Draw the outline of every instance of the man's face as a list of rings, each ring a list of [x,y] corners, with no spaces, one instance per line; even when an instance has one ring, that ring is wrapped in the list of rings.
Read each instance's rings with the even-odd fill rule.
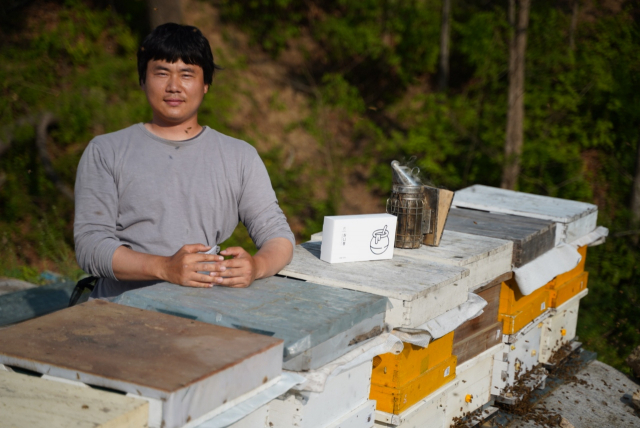
[[[164,60],[152,60],[147,63],[146,82],[141,85],[146,95],[153,112],[154,122],[166,126],[179,125],[197,117],[197,112],[205,94],[208,90],[208,85],[204,85],[203,71],[200,66],[184,63],[181,59],[174,63],[170,63]]]

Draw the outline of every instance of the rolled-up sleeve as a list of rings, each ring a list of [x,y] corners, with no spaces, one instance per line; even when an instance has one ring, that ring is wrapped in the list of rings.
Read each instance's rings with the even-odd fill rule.
[[[255,149],[251,148],[248,161],[243,169],[242,190],[238,206],[240,219],[247,228],[249,234],[258,248],[271,239],[279,237],[287,238],[295,248],[295,238],[284,214],[279,205],[268,174],[264,164]]]
[[[75,206],[74,237],[77,262],[84,271],[92,275],[116,280],[112,267],[112,260],[115,250],[123,244],[115,236],[118,205],[117,189],[114,174],[114,153],[108,146],[98,144],[94,139],[85,150],[79,164],[76,178],[75,193]]]

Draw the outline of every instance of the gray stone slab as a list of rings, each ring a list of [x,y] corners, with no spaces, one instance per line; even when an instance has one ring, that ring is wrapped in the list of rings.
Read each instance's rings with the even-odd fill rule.
[[[547,397],[539,402],[536,407],[544,406],[552,412],[559,414],[576,428],[614,427],[619,428],[635,428],[640,427],[640,413],[631,406],[631,398],[634,392],[640,389],[640,386],[631,381],[623,374],[610,366],[598,361],[594,361],[576,374],[577,379],[586,382],[586,384],[571,382],[561,385]],[[508,428],[538,428],[541,427],[533,422],[523,422],[518,420],[511,423]]]
[[[173,284],[164,283],[127,292],[115,299],[115,303],[193,319],[204,322],[258,333],[283,339],[285,368],[292,370],[306,370],[318,367],[344,354],[365,339],[382,333],[387,302],[386,298],[355,291],[329,287],[307,282],[278,277],[256,280],[249,288],[214,287],[205,289],[181,287]]]

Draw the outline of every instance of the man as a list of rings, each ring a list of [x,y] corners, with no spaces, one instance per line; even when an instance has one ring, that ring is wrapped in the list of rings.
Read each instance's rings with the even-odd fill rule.
[[[210,287],[214,286],[247,287],[256,279],[273,275],[290,262],[295,242],[293,235],[278,204],[266,170],[255,149],[247,143],[224,135],[198,123],[198,109],[211,84],[215,66],[208,41],[197,28],[175,24],[165,24],[156,28],[143,42],[138,53],[139,80],[153,113],[152,121],[94,138],[83,154],[78,169],[75,188],[76,204],[74,231],[77,261],[85,271],[100,278],[91,298],[111,298],[128,290],[164,281],[191,287]],[[240,247],[227,248],[219,254],[201,254],[230,237],[239,220],[245,224],[259,250],[253,257]]]

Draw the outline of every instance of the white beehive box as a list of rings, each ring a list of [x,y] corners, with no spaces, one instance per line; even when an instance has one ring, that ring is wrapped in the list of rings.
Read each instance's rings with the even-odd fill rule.
[[[394,327],[416,327],[465,302],[467,298],[466,278],[469,273],[468,269],[397,255],[391,260],[356,262],[345,264],[328,264],[320,260],[320,242],[312,241],[296,246],[292,262],[281,271],[281,275],[305,280],[319,284],[360,291],[389,298],[390,304],[386,314],[385,321]]]
[[[503,350],[495,355],[491,392],[494,395],[501,395],[507,387],[514,385],[516,378],[530,371],[538,364],[541,344],[541,335],[544,319],[548,318],[551,312],[547,311],[542,315],[526,326],[517,333],[512,335],[504,335],[505,342],[503,345]]]
[[[503,352],[503,345],[499,344],[487,350],[475,357],[458,366],[456,370],[456,377],[453,388],[447,392],[445,409],[446,419],[445,426],[449,426],[453,423],[453,419],[480,408],[491,400],[491,392],[492,376],[494,365],[494,357],[498,354]]]
[[[513,242],[484,236],[445,230],[438,247],[427,246],[423,245],[417,249],[404,249],[396,248],[394,254],[398,256],[402,256],[425,260],[469,269],[469,274],[465,281],[469,292],[477,286],[492,280],[510,271],[513,254]],[[311,236],[311,241],[323,241],[324,232],[319,232]]]
[[[447,393],[454,388],[455,382],[450,382],[443,386],[398,415],[377,410],[375,425],[377,427],[423,428],[425,427],[434,428],[448,428],[448,425],[445,426],[446,416],[446,405]]]
[[[561,305],[557,308],[551,310],[553,315],[543,321],[543,325],[541,335],[541,345],[539,361],[542,363],[547,363],[552,355],[563,345],[573,340],[576,336],[576,332],[580,300],[589,293],[587,288]]]
[[[332,426],[342,420],[346,423],[354,411],[369,402],[369,397],[371,381],[372,361],[368,360],[362,364],[329,378],[326,382],[324,391],[320,393],[316,392],[298,391],[292,390],[271,401],[269,405],[269,428],[320,428]]]
[[[374,426],[375,418],[375,400],[368,400],[348,414],[338,420],[328,425],[326,428],[371,428]]]
[[[545,196],[531,194],[481,185],[474,185],[456,192],[452,205],[461,208],[469,208],[486,211],[549,220],[556,222],[556,245],[561,242],[571,242],[595,230],[597,219],[597,206],[592,204]]]
[[[226,427],[227,428],[269,428],[269,405],[267,404],[257,409],[238,421]]]

